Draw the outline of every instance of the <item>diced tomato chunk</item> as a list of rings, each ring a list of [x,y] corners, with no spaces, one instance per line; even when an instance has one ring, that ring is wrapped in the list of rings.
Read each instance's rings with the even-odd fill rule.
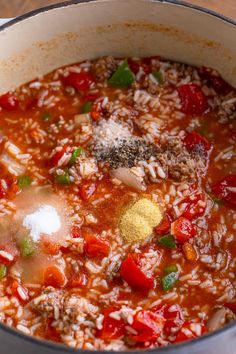
[[[181,309],[179,305],[172,305],[174,306],[167,307],[164,313],[164,317],[166,318],[165,328],[165,332],[168,334],[173,334],[173,332],[181,328],[184,322],[184,317]]]
[[[18,186],[16,184],[8,185],[7,184],[7,189],[5,184],[5,182],[3,186],[0,181],[0,198],[14,199],[16,195],[19,191],[20,190]]]
[[[171,233],[179,243],[183,243],[186,242],[195,235],[195,230],[194,225],[191,223],[192,222],[184,217],[180,217],[173,222],[172,221],[171,228]]]
[[[224,80],[223,79],[222,77],[218,76],[212,76],[210,80],[210,82],[215,91],[219,94],[226,94],[232,89],[230,85]]]
[[[213,192],[217,197],[222,199],[228,203],[232,206],[236,207],[236,175],[228,175],[214,185],[213,184],[212,190]]]
[[[230,136],[231,134],[231,138],[235,141],[233,142],[236,142],[236,130],[232,130]]]
[[[132,326],[132,327],[136,332],[137,330],[137,335],[133,335],[132,338],[136,341],[142,343],[149,341],[155,341],[160,335],[164,327],[165,322],[165,318],[161,315],[148,310],[141,310],[136,313]]]
[[[11,284],[11,289],[12,295],[16,297],[19,300],[24,303],[28,301],[29,300],[29,296],[28,289],[18,282],[19,281],[13,280]]]
[[[71,230],[71,234],[72,238],[77,238],[81,237],[81,228],[77,226],[73,226]]]
[[[222,77],[213,72],[213,70],[209,68],[205,67],[201,67],[198,71],[200,77],[203,79],[207,80],[207,83],[211,85],[218,94],[227,94],[232,88]]]
[[[90,257],[107,257],[110,251],[110,246],[108,242],[109,241],[104,240],[93,234],[85,234],[84,238],[85,240],[85,250],[86,254]]]
[[[59,266],[53,265],[47,267],[44,272],[44,282],[43,282],[45,286],[52,286],[56,288],[61,288],[65,285],[66,281],[66,278],[64,272]]]
[[[137,61],[138,60],[134,60],[130,58],[128,60],[128,64],[132,72],[136,75],[138,72],[141,66],[141,64],[139,60]]]
[[[19,256],[19,251],[16,246],[15,244],[9,242],[9,243],[2,245],[0,245],[0,263],[1,263],[8,266],[9,265],[11,265],[15,263]]]
[[[205,325],[201,323],[197,323],[189,321],[186,321],[178,333],[176,337],[175,342],[176,343],[187,341],[193,339],[206,333],[207,331]]]
[[[161,306],[157,306],[151,309],[151,311],[162,315],[166,320],[164,327],[164,330],[167,335],[172,335],[178,331],[182,326],[184,322],[184,318],[183,313],[179,305],[177,304],[169,306],[166,304]]]
[[[9,92],[1,96],[0,97],[0,107],[5,110],[8,111],[13,111],[17,110],[19,106],[19,102],[17,98],[13,93]]]
[[[67,284],[67,288],[81,288],[86,286],[88,282],[88,280],[87,275],[83,272],[78,273],[80,274],[75,274],[69,279]]]
[[[182,247],[182,249],[186,259],[189,261],[193,262],[197,261],[198,257],[198,254],[194,246],[191,244],[187,242],[185,242]]]
[[[86,182],[82,182],[79,187],[79,194],[80,198],[84,201],[88,201],[90,198],[94,193],[96,189],[96,183],[89,181],[84,181]]]
[[[169,233],[170,229],[170,227],[171,223],[170,218],[168,214],[166,214],[163,218],[160,224],[155,227],[154,230],[155,234],[160,235],[164,235]]]
[[[17,183],[18,183],[17,178],[15,177],[13,177],[9,179],[8,178],[6,182],[8,187],[7,196],[10,199],[14,199],[16,195],[20,190],[20,189]]]
[[[91,85],[95,82],[93,75],[91,73],[83,71],[79,72],[81,73],[71,72],[70,71],[69,75],[62,78],[63,83],[68,86],[71,86],[80,92],[84,92],[89,90]]]
[[[60,250],[60,244],[56,243],[55,240],[51,240],[51,239],[45,236],[42,236],[40,241],[40,245],[43,252],[47,254],[54,255],[58,254]]]
[[[150,58],[145,58],[141,60],[134,60],[130,58],[128,60],[128,64],[132,72],[136,75],[139,71],[142,67],[142,69],[145,74],[149,74],[150,73],[152,69],[151,70],[151,65],[150,61],[144,59],[148,59]]]
[[[104,99],[104,97],[102,97],[97,100],[96,100],[92,106],[91,113],[90,111],[91,118],[95,121],[97,121],[104,116],[105,112],[105,110],[103,106],[102,107],[102,103]]]
[[[33,96],[34,97],[31,97],[25,98],[24,102],[22,102],[23,106],[23,110],[26,111],[36,108],[38,103],[38,98]]]
[[[152,64],[152,60],[160,60],[160,57],[158,56],[153,56],[151,57],[147,57],[136,60],[132,59],[133,58],[128,58],[128,63],[131,70],[136,75],[141,68],[145,74],[147,74],[151,73],[153,69]]]
[[[153,288],[154,286],[154,278],[152,277],[147,276],[142,270],[140,263],[140,255],[136,253],[130,253],[122,263],[120,272],[122,277],[130,286],[136,290],[143,291],[145,291]]]
[[[193,151],[197,153],[201,153],[204,155],[206,155],[209,150],[211,149],[211,145],[209,141],[198,133],[193,131],[193,132],[187,134],[183,140],[184,144],[189,151]]]
[[[81,98],[81,101],[84,103],[88,102],[92,102],[96,100],[98,97],[98,95],[96,94],[89,94],[91,95],[86,95]]]
[[[177,89],[179,96],[181,100],[182,107],[182,111],[187,114],[196,114],[196,115],[204,113],[208,108],[208,103],[207,99],[205,95],[199,86],[195,84],[186,84],[179,86]]]
[[[201,216],[204,214],[206,207],[206,203],[205,198],[203,193],[197,193],[188,197],[183,200],[183,203],[187,203],[187,205],[184,212],[183,212],[181,216],[186,218],[190,220]]]
[[[0,179],[0,199],[6,197],[7,191],[7,186],[8,188],[6,181],[2,179]]]
[[[224,306],[231,310],[235,315],[236,313],[236,303],[225,303]]]
[[[156,55],[151,56],[142,58],[143,62],[147,64],[147,65],[151,65],[152,63],[152,61],[160,61],[161,57],[162,56]]]
[[[111,317],[110,316],[111,313],[116,311],[119,309],[114,307],[112,308],[107,309],[103,311],[104,318],[102,324],[102,329],[98,331],[98,337],[106,341],[109,341],[113,339],[117,339],[121,337],[125,334],[125,324],[123,320],[118,320]]]
[[[54,167],[57,166],[58,163],[66,151],[66,147],[64,147],[60,150],[55,152],[55,154],[53,154],[50,160],[50,167]]]
[[[59,342],[61,341],[61,336],[59,330],[53,326],[53,319],[49,317],[46,321],[46,330],[45,332],[45,327],[42,328],[42,336],[46,338],[45,339],[52,341]]]

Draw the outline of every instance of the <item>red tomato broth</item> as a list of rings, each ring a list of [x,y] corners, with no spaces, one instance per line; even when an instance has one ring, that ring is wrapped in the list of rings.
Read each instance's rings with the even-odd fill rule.
[[[205,311],[207,319],[212,315],[215,305],[231,301],[217,301],[224,293],[224,289],[219,287],[213,292],[199,285],[206,280],[205,273],[209,274],[213,280],[226,280],[231,283],[236,280],[228,274],[228,266],[232,274],[235,269],[235,239],[228,242],[227,237],[234,233],[234,227],[228,214],[232,215],[233,207],[223,200],[215,206],[213,199],[221,199],[221,195],[215,195],[212,186],[234,172],[228,159],[215,160],[220,153],[232,145],[231,134],[233,130],[232,123],[222,125],[217,118],[217,113],[210,109],[205,100],[209,99],[201,96],[200,108],[194,113],[195,101],[193,107],[184,107],[185,114],[179,119],[170,119],[165,121],[165,132],[170,132],[176,128],[184,131],[187,137],[186,127],[192,122],[194,126],[195,138],[190,141],[196,143],[196,134],[201,134],[205,129],[202,146],[207,147],[207,165],[195,181],[187,180],[191,190],[206,195],[212,205],[199,212],[195,210],[190,213],[187,205],[177,217],[172,204],[177,196],[170,196],[170,202],[165,202],[165,197],[174,181],[170,178],[155,182],[148,180],[145,191],[137,191],[121,183],[115,183],[111,178],[106,164],[99,165],[98,171],[91,177],[80,178],[79,182],[59,183],[51,169],[59,169],[58,162],[63,156],[63,149],[68,146],[68,154],[77,146],[84,148],[87,159],[91,157],[89,146],[92,136],[84,140],[79,138],[84,134],[82,128],[73,126],[74,116],[80,114],[86,96],[92,100],[97,119],[92,116],[92,125],[103,119],[108,120],[110,114],[106,109],[98,107],[101,97],[109,97],[113,103],[121,95],[122,106],[131,110],[137,119],[141,119],[142,111],[137,113],[133,103],[125,98],[134,88],[119,88],[104,84],[98,84],[94,71],[80,84],[62,79],[57,71],[39,80],[41,86],[37,89],[28,84],[16,90],[14,94],[18,101],[15,111],[3,105],[0,114],[3,134],[23,152],[30,152],[32,157],[26,171],[37,185],[51,185],[53,189],[67,204],[72,214],[78,212],[79,217],[71,221],[71,227],[78,228],[73,238],[78,241],[70,241],[54,251],[46,252],[39,251],[38,260],[42,269],[51,268],[44,283],[37,267],[32,274],[21,278],[22,286],[39,281],[40,288],[36,290],[29,288],[31,302],[49,285],[66,293],[83,297],[99,308],[99,313],[105,312],[105,328],[92,329],[92,333],[99,331],[101,340],[112,344],[113,339],[121,338],[129,349],[158,344],[159,335],[163,335],[168,344],[189,339],[177,333],[171,336],[164,331],[165,317],[159,331],[154,324],[154,330],[145,329],[144,333],[130,334],[121,320],[109,319],[109,313],[121,310],[122,302],[118,304],[115,298],[106,302],[99,297],[118,287],[118,300],[128,301],[132,309],[136,309],[143,300],[147,299],[142,311],[151,311],[153,302],[162,299],[160,304],[174,305],[179,303],[187,327],[189,320],[206,327],[206,322],[198,314]],[[146,245],[137,245],[138,252],[144,254],[153,251],[161,252],[160,263],[152,271],[151,281],[142,289],[141,285],[133,286],[127,278],[122,276],[122,265],[128,254],[135,252],[134,246],[122,244],[123,252],[120,263],[109,275],[101,271],[100,280],[95,287],[99,294],[96,299],[90,297],[97,275],[92,273],[85,265],[91,262],[98,266],[113,254],[115,248],[120,246],[116,240],[120,217],[124,209],[128,204],[141,197],[156,199],[161,206],[164,214],[168,214],[171,222],[175,222],[180,217],[186,218],[196,227],[196,233],[191,232],[191,236],[184,240],[195,245],[199,256],[206,255],[215,259],[219,253],[219,248],[211,237],[211,232],[217,231],[223,217],[227,230],[225,237],[219,242],[226,258],[224,266],[218,268],[204,261],[191,262],[185,259],[181,244],[176,236],[176,251],[161,247],[157,241],[163,231],[154,233]],[[178,264],[180,269],[177,282],[169,292],[175,291],[178,295],[165,300],[161,298],[166,294],[161,285],[165,267],[173,263]],[[145,78],[155,69],[159,60],[154,58],[130,65],[138,72],[143,65],[144,75],[140,82],[145,82]],[[43,338],[64,342],[59,332],[50,325],[45,330],[38,328],[34,334]],[[193,285],[181,279],[195,271],[198,266],[196,279],[199,283]],[[7,275],[0,282],[5,286],[12,278],[10,264]],[[21,259],[16,266],[25,269],[32,261]],[[145,134],[135,122],[134,135],[141,137]],[[160,113],[158,109],[149,108],[147,112],[157,118]],[[5,180],[12,177],[11,173],[5,169],[0,177]],[[54,105],[46,104],[45,100],[51,97],[58,98]],[[62,274],[52,272],[53,266],[59,266]],[[142,326],[135,324],[132,329],[138,332]],[[155,145],[161,141],[161,136],[154,137]],[[55,150],[58,146],[62,147],[55,159]],[[64,139],[69,139],[63,146],[58,143]],[[188,196],[182,196],[182,202],[188,202]],[[167,222],[166,233],[172,233]],[[129,118],[121,116],[120,120],[126,122]],[[67,85],[72,85],[76,91],[69,90]],[[31,313],[38,315],[37,309],[33,308]],[[63,172],[71,167],[62,165]],[[102,284],[101,279],[106,281],[108,289]],[[176,89],[173,84],[168,83],[170,89]],[[10,200],[7,193],[0,196]],[[59,258],[63,260],[63,267],[58,262]],[[85,342],[77,347],[86,348]],[[17,320],[13,319],[13,325],[17,327]],[[63,68],[66,75],[69,69]],[[190,151],[193,145],[187,144]],[[53,86],[51,82],[60,82]],[[45,321],[42,317],[42,329]],[[40,98],[44,103],[39,105]],[[153,343],[145,344],[145,340]],[[43,178],[37,178],[39,173]],[[155,321],[155,315],[150,317]]]

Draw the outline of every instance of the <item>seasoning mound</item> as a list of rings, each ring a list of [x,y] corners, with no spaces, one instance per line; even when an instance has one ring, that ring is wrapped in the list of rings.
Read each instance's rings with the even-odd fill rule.
[[[146,198],[141,198],[133,204],[127,208],[121,217],[119,225],[119,228],[122,236],[127,243],[141,242],[146,240],[151,234],[154,227],[160,223],[162,218],[162,214],[159,205]]]
[[[107,119],[109,120],[102,119],[99,123],[94,130],[94,145],[101,150],[106,150],[112,147],[120,145],[120,142],[124,140],[124,139],[128,139],[132,136],[129,130],[126,125],[123,124],[114,120],[115,119]]]
[[[93,145],[92,149],[97,161],[109,164],[109,166],[113,169],[121,167],[125,167],[130,168],[138,164],[139,161],[147,161],[158,152],[158,147],[145,141],[145,140],[131,134],[126,126],[113,120],[112,118],[107,121],[103,120],[96,128],[94,138]]]
[[[26,215],[23,221],[23,226],[29,230],[30,230],[30,235],[35,242],[39,241],[40,235],[42,234],[51,235],[59,230],[61,226],[61,223],[60,218],[56,210],[53,206],[49,205],[44,205],[39,208],[33,213]]]

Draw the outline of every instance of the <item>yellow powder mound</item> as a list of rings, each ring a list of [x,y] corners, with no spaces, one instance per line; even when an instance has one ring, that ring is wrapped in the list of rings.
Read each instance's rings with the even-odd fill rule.
[[[154,227],[158,225],[162,221],[162,216],[160,208],[157,204],[146,198],[141,198],[133,204],[127,208],[121,217],[119,225],[119,228],[122,236],[126,242],[131,243],[137,242],[144,241],[150,236],[152,232]]]

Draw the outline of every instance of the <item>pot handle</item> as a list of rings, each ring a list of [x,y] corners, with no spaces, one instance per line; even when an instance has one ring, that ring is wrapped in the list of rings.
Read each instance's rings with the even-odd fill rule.
[[[3,25],[13,19],[14,18],[5,18],[1,19],[0,17],[0,26]]]

